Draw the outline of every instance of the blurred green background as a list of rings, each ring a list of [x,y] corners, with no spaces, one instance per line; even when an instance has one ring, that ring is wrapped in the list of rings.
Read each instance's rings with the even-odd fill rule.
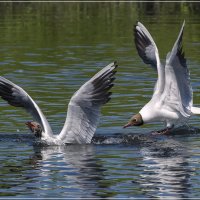
[[[126,2],[88,2],[61,3],[27,2],[24,3],[15,2],[11,3],[0,3],[0,61],[1,75],[6,77],[23,87],[33,98],[39,104],[53,126],[54,132],[59,132],[65,119],[67,104],[73,93],[87,80],[100,69],[114,60],[118,61],[119,67],[116,81],[111,102],[103,107],[103,114],[98,131],[102,133],[107,132],[119,132],[126,131],[121,128],[124,125],[131,115],[139,111],[142,106],[151,98],[152,92],[156,78],[156,73],[149,67],[143,64],[136,51],[134,43],[133,30],[134,25],[137,21],[141,21],[148,29],[151,33],[159,49],[161,58],[164,60],[168,51],[170,51],[177,37],[179,30],[184,19],[186,20],[186,24],[183,42],[187,60],[191,72],[191,76],[194,93],[194,101],[197,105],[200,104],[199,95],[199,80],[200,72],[199,68],[200,62],[199,52],[200,40],[200,26],[199,22],[200,16],[200,4],[188,2],[177,3],[161,2],[150,2],[146,3],[142,2],[130,3]],[[32,118],[22,110],[14,108],[1,101],[0,106],[1,115],[0,118],[2,132],[28,132],[23,123]],[[131,129],[131,130],[140,132],[150,127],[156,129],[158,125],[156,124],[152,126],[146,125],[144,129],[138,128]],[[197,119],[193,118],[191,123],[194,125],[199,124]]]

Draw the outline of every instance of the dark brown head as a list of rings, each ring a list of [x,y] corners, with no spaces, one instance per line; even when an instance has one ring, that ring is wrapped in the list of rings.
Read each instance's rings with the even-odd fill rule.
[[[26,122],[25,124],[28,126],[32,133],[34,133],[35,136],[39,138],[41,138],[42,134],[42,128],[40,124],[36,122],[32,122],[34,121],[30,122]]]
[[[139,126],[143,125],[144,122],[143,121],[142,117],[140,113],[139,113],[135,115],[129,120],[129,122],[122,128],[126,128],[130,126]]]

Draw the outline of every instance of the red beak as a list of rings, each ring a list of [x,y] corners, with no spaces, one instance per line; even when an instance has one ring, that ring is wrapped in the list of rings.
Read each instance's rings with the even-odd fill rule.
[[[34,126],[35,125],[31,122],[27,122],[25,123],[29,128],[33,128]]]
[[[28,126],[32,125],[31,124],[31,122],[26,122],[25,124]]]
[[[133,123],[129,122],[127,124],[122,127],[125,128],[132,126],[132,124]]]

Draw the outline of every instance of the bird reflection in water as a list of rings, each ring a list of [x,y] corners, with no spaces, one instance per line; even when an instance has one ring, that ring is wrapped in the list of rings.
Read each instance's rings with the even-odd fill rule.
[[[143,156],[143,161],[142,166],[144,169],[140,176],[139,182],[142,187],[144,192],[148,194],[148,196],[154,197],[158,197],[162,199],[162,197],[181,198],[187,198],[187,195],[190,191],[190,185],[189,181],[191,173],[192,172],[187,161],[188,159],[188,154],[187,149],[178,142],[172,139],[170,139],[159,142],[152,147],[145,147],[141,148],[141,153]]]
[[[44,180],[48,178],[53,179],[48,182],[45,182],[45,187],[43,184],[42,188],[45,189],[53,188],[52,183],[53,183],[58,187],[65,189],[67,188],[71,190],[71,194],[73,194],[73,189],[76,193],[76,188],[83,191],[83,196],[85,197],[95,195],[96,191],[95,190],[99,180],[103,180],[103,173],[105,170],[102,166],[98,159],[99,158],[95,158],[95,147],[92,145],[65,145],[61,146],[34,146],[35,153],[32,157],[32,162],[39,168],[40,172],[40,177],[44,177]],[[74,194],[77,197],[78,194]],[[90,190],[87,189],[90,188]]]

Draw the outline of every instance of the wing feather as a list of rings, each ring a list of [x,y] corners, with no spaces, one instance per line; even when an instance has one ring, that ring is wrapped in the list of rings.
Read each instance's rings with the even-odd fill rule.
[[[43,136],[45,136],[45,134],[50,135],[52,135],[52,131],[46,118],[38,106],[33,100],[22,88],[10,81],[5,78],[0,76],[0,95],[2,99],[6,101],[11,105],[17,107],[21,107],[25,109],[29,114],[31,114],[35,121],[39,123],[42,127],[44,134]]]
[[[136,47],[137,50],[139,55],[142,59],[145,64],[150,64],[153,68],[157,70],[157,62],[155,52],[156,54],[157,48],[157,47],[152,37],[148,31],[142,23],[138,22],[134,28],[135,43]]]
[[[154,95],[158,97],[158,95],[161,95],[164,89],[165,81],[165,71],[160,61],[158,50],[156,45],[151,35],[144,25],[142,23],[138,22],[135,27],[134,29],[135,41],[136,48],[138,52],[139,55],[145,64],[150,64],[153,68],[157,70],[158,74],[158,78],[154,89]]]
[[[66,143],[90,143],[95,132],[98,122],[100,114],[100,110],[102,106],[110,100],[111,92],[109,91],[113,86],[114,76],[116,72],[117,64],[114,62],[105,67],[88,81],[83,85],[80,88],[72,97],[69,103],[68,108],[67,117],[63,128],[61,132],[58,136],[58,138]]]
[[[184,21],[180,31],[180,32],[171,52],[168,53],[166,61],[165,73],[166,75],[166,82],[165,91],[163,95],[163,99],[165,99],[166,103],[166,105],[171,105],[169,106],[180,111],[183,116],[187,117],[191,115],[191,109],[193,102],[192,92],[192,88],[190,82],[190,74],[187,66],[186,61],[183,50],[182,49],[182,44],[183,32],[185,23]]]

